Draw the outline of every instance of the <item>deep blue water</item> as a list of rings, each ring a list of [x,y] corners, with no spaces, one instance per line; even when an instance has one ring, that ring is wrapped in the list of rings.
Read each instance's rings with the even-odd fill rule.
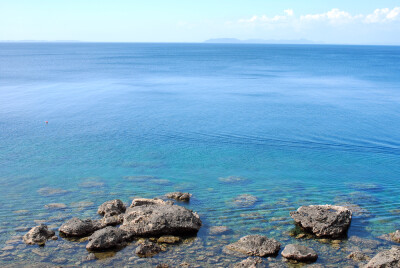
[[[287,234],[294,226],[288,213],[301,205],[316,204],[356,204],[363,213],[356,213],[348,235],[376,240],[378,236],[396,230],[400,222],[400,47],[366,46],[174,44],[32,43],[0,43],[0,204],[0,244],[22,234],[19,227],[34,227],[40,219],[55,228],[72,216],[96,218],[96,207],[111,198],[119,198],[128,203],[134,196],[153,197],[175,190],[190,191],[194,197],[187,206],[200,214],[204,225],[193,243],[174,247],[150,260],[140,261],[143,266],[179,258],[203,266],[226,265],[242,259],[221,253],[222,246],[244,235],[259,233],[273,237],[285,244],[296,241],[313,247],[320,253],[319,264],[338,266],[354,245],[345,241],[339,247],[311,239],[297,240]],[[0,263],[54,262],[54,255],[68,257],[64,265],[76,265],[86,253],[84,243],[74,243],[59,239],[39,249],[49,256],[40,256],[32,252],[36,247],[11,242],[13,249],[0,252]],[[95,262],[90,265],[119,265],[134,264],[133,245],[117,253],[114,257]],[[231,200],[241,194],[251,194],[259,198],[255,205],[248,207],[236,207]],[[233,232],[217,238],[208,234],[210,226],[227,225]],[[246,179],[243,183],[229,184],[218,179],[236,175]],[[43,206],[50,203],[66,203],[65,210],[49,210]],[[47,195],[40,188],[49,187],[68,191]],[[147,180],[133,180],[126,177],[145,175],[155,177]],[[196,260],[199,252],[214,253],[205,260]],[[391,246],[379,240],[383,248]],[[62,245],[74,245],[66,250]]]

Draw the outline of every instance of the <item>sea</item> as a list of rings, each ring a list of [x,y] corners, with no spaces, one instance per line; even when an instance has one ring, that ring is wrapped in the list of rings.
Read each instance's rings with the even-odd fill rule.
[[[395,244],[380,237],[399,229],[400,222],[400,47],[392,46],[224,44],[151,43],[0,43],[0,267],[75,267],[79,266],[104,267],[153,267],[162,263],[175,267],[182,263],[197,267],[229,267],[246,258],[228,253],[223,247],[245,235],[260,234],[278,240],[283,246],[293,243],[309,246],[319,254],[316,264],[325,267],[357,266],[361,264],[345,257],[354,251],[362,251],[371,257]],[[151,258],[140,258],[135,255],[136,241],[119,250],[96,253],[96,260],[87,261],[86,241],[63,238],[48,241],[44,247],[25,245],[21,238],[29,229],[42,223],[57,231],[61,224],[73,217],[99,219],[96,208],[107,200],[120,199],[129,205],[133,198],[163,198],[166,193],[175,191],[190,192],[192,197],[189,203],[177,203],[198,213],[203,223],[197,236],[185,238],[181,244],[167,246],[163,252]],[[300,235],[289,213],[302,205],[330,204],[348,206],[354,213],[347,237],[333,240]],[[264,260],[271,267],[299,267],[303,265],[288,262],[279,255]],[[214,226],[226,226],[228,231],[216,234],[212,231]]]

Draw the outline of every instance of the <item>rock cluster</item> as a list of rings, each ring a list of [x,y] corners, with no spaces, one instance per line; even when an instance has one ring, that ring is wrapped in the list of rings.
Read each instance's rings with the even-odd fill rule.
[[[174,234],[183,235],[193,235],[197,233],[202,225],[200,218],[195,212],[181,206],[174,205],[172,201],[165,201],[157,198],[151,199],[140,198],[133,200],[131,205],[128,209],[121,200],[117,199],[108,201],[99,206],[98,213],[104,217],[98,220],[73,218],[65,222],[59,229],[60,234],[69,237],[76,237],[88,240],[86,249],[90,251],[100,251],[109,249],[122,247],[137,237],[159,237],[154,240],[161,244],[175,244],[181,241],[180,237],[173,236]],[[23,237],[24,243],[43,245],[49,238],[53,238],[55,233],[51,231],[44,224],[33,228]],[[149,257],[161,251],[161,246],[148,240],[137,247],[136,253],[142,257]],[[182,195],[177,195],[177,199],[182,198]]]

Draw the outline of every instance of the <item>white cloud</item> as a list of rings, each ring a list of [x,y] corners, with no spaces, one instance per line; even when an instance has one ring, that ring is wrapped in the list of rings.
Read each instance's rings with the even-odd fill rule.
[[[400,21],[400,7],[396,7],[392,9],[387,8],[377,9],[372,14],[352,14],[346,11],[341,10],[337,8],[334,8],[327,12],[314,14],[308,14],[296,16],[292,9],[288,9],[284,10],[284,15],[277,15],[270,17],[266,15],[254,15],[253,17],[246,19],[241,19],[237,22],[244,24],[254,24],[252,25],[261,24],[286,24],[293,21],[293,25],[297,24],[298,25],[304,23],[319,23],[324,22],[333,25],[347,24],[356,22],[359,23],[383,23],[396,21]]]
[[[373,13],[366,16],[364,22],[369,23],[381,23],[390,21],[399,20],[400,18],[400,7],[396,7],[391,10],[388,8],[376,9]]]

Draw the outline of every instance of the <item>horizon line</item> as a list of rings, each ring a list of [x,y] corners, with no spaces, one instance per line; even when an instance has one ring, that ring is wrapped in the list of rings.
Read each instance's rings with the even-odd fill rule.
[[[277,43],[271,42],[246,42],[246,40],[239,42],[206,42],[209,40],[201,41],[93,41],[71,40],[0,40],[0,43],[115,43],[138,44],[194,44],[217,45],[301,45],[305,46],[320,45],[332,45],[355,46],[400,46],[400,43],[391,43],[387,44],[381,43],[325,43],[321,42],[299,43],[284,43],[286,42],[278,43],[280,41],[276,39]],[[292,41],[292,40],[282,40],[285,41]],[[294,42],[298,40],[293,40]]]

